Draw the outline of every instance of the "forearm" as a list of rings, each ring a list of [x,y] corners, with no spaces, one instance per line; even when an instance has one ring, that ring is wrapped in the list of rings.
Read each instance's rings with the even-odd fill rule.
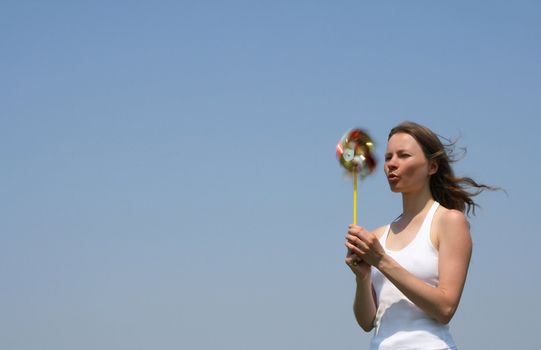
[[[381,260],[377,267],[387,278],[392,283],[413,303],[432,318],[441,323],[446,324],[450,321],[457,307],[459,298],[452,292],[439,287],[432,286],[419,279],[408,271],[387,255],[385,255]]]
[[[356,281],[357,284],[353,308],[355,317],[358,323],[364,331],[368,332],[373,328],[373,324],[376,313],[376,305],[372,289],[371,280],[370,276],[362,280],[361,281],[358,277]]]

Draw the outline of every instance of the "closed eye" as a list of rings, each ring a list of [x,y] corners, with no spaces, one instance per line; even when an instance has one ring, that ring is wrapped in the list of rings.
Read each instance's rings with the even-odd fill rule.
[[[406,152],[398,152],[397,155],[398,158],[407,158],[413,156],[410,153]],[[384,158],[386,162],[392,159],[393,155],[391,153],[387,153]]]

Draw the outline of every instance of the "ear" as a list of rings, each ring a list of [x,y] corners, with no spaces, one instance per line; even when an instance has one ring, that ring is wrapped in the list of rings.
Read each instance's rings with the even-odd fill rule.
[[[438,164],[435,160],[431,160],[430,162],[429,160],[428,170],[428,174],[431,175],[435,174],[438,170]]]

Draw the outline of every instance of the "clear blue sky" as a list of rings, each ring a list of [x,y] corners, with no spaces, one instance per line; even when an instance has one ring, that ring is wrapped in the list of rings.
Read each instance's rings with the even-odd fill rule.
[[[541,3],[537,1],[20,1],[3,1],[0,13],[0,196],[0,348],[13,350],[168,349],[366,349],[370,338],[356,326],[351,309],[355,280],[344,264],[344,233],[351,219],[351,182],[345,179],[334,155],[335,144],[346,130],[357,125],[368,129],[377,142],[380,160],[389,128],[404,120],[415,120],[468,148],[467,155],[456,166],[456,172],[508,190],[477,197],[482,207],[471,221],[475,250],[461,306],[451,326],[460,349],[539,349],[537,326],[541,314],[539,256],[539,116],[541,112]],[[359,222],[370,229],[385,224],[400,213],[400,196],[390,193],[381,169],[360,186]]]

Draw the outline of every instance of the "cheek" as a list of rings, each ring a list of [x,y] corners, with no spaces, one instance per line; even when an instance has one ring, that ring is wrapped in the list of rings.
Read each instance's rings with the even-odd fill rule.
[[[417,163],[415,164],[411,164],[406,167],[405,168],[403,174],[407,176],[414,177],[420,177],[424,178],[428,176],[428,170],[426,166],[426,164],[421,163]]]

